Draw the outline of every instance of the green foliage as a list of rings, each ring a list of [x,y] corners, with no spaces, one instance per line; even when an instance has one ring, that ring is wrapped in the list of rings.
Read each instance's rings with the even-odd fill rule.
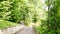
[[[36,21],[37,22],[38,17],[39,14],[37,13],[41,10],[39,10],[40,8],[40,4],[39,6],[40,2],[39,3],[40,0],[35,1],[37,0],[7,0],[5,1],[1,1],[0,4],[0,19],[6,20],[18,23],[18,22],[22,21],[26,23],[31,22],[35,21],[34,22]],[[36,15],[38,16],[34,16],[35,15]],[[35,2],[36,2],[36,3],[35,4]],[[41,6],[42,6],[42,5],[41,4]]]
[[[0,19],[9,20],[10,16],[9,15],[11,14],[11,10],[10,12],[9,10],[11,6],[10,3],[11,5],[11,3],[7,1],[2,1],[4,2],[0,2]]]
[[[27,24],[31,22],[33,22],[36,23],[39,22],[39,27],[37,27],[37,29],[36,29],[37,31],[40,32],[40,34],[60,34],[60,0],[55,0],[55,1],[54,0],[50,0],[48,1],[48,0],[45,0],[46,1],[46,3],[42,3],[42,0],[0,0],[0,21],[2,19],[3,20],[11,21],[17,23],[21,21],[24,22],[24,24]],[[47,12],[44,7],[45,5],[47,5],[47,7],[49,8]],[[3,21],[4,23],[1,23],[1,24],[6,24],[5,21]],[[3,25],[3,26],[6,26],[6,25]],[[47,14],[49,14],[48,16]],[[3,27],[0,27],[3,28]],[[49,12],[48,12],[49,11]],[[48,19],[48,20],[47,20]],[[2,25],[1,25],[2,26]]]
[[[11,22],[4,20],[0,20],[0,29],[9,27],[18,25],[18,24]]]
[[[40,30],[41,34],[60,34],[59,31],[60,33],[60,24],[59,26],[60,22],[60,15],[59,17],[60,13],[60,0],[49,0],[49,2],[47,1],[46,3],[48,7],[49,8],[47,13],[50,15],[46,15],[49,17],[47,19],[49,20],[46,20],[42,21],[42,24],[39,30]],[[45,21],[46,21],[46,22],[45,23]]]

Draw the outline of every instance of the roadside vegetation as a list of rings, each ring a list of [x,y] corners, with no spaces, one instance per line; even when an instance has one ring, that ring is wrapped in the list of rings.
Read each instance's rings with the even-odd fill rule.
[[[18,24],[21,22],[25,24],[26,25],[31,25],[29,24],[34,23],[34,26],[37,33],[35,34],[60,34],[60,0],[48,0],[50,1],[46,0],[0,0],[0,28],[4,28],[17,25]],[[17,24],[16,25],[16,23],[17,23]]]
[[[14,26],[19,25],[17,23],[11,22],[4,20],[0,20],[0,29],[2,29]]]

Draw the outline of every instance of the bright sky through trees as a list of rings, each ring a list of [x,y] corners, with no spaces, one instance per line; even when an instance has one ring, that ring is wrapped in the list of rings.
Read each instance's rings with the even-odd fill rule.
[[[43,3],[43,7],[47,12],[48,10],[48,8],[45,3],[45,0],[41,0],[41,2]]]

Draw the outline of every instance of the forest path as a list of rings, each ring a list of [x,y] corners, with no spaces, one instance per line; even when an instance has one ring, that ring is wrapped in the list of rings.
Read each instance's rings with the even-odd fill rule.
[[[34,28],[31,26],[26,26],[25,28],[17,32],[16,34],[35,34]]]

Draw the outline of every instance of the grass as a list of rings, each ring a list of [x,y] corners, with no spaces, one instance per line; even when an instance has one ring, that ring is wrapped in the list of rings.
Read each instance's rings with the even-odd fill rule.
[[[19,24],[15,23],[3,20],[0,20],[0,29],[9,27],[18,25]]]

